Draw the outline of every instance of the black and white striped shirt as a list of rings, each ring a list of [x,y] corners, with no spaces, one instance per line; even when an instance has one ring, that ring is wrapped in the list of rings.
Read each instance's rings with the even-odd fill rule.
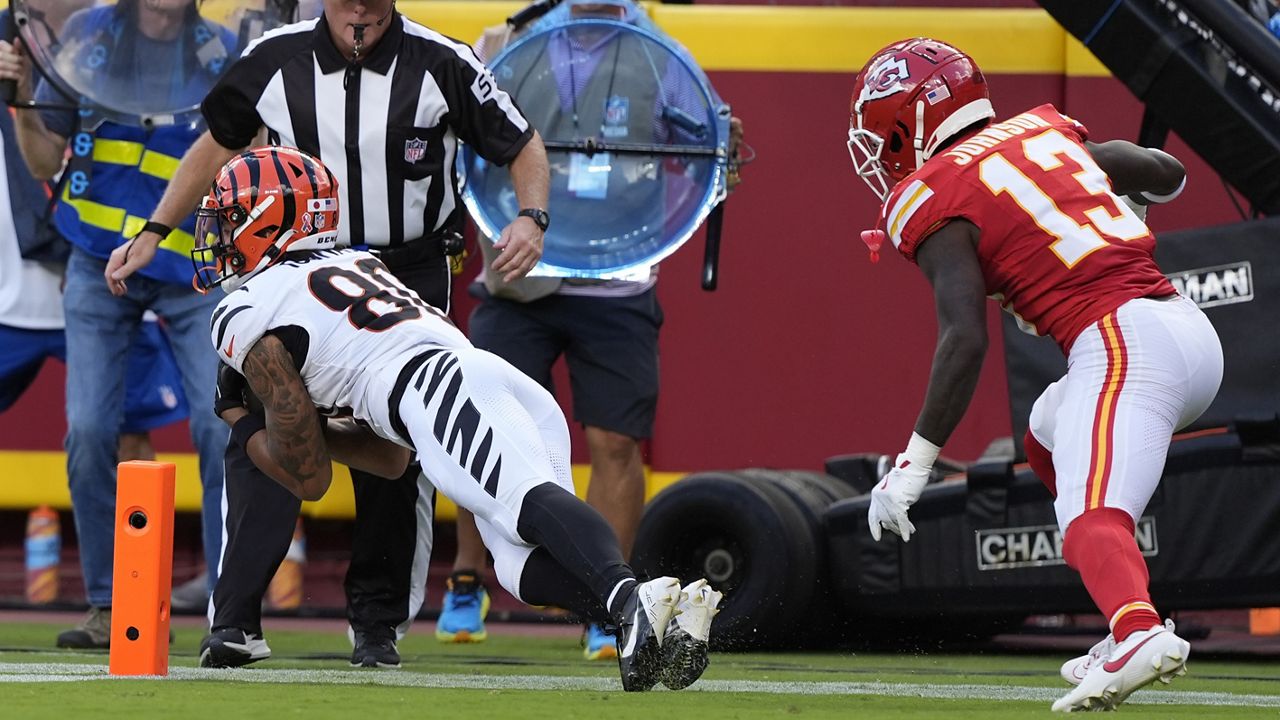
[[[334,46],[324,18],[289,25],[267,33],[247,49],[206,98],[201,108],[213,138],[224,147],[238,149],[250,145],[261,127],[266,126],[270,143],[296,147],[319,157],[338,179],[341,205],[340,239],[354,245],[393,246],[455,226],[461,207],[454,162],[459,138],[489,161],[504,166],[520,152],[533,132],[523,115],[468,46],[394,13],[384,36],[355,70]]]

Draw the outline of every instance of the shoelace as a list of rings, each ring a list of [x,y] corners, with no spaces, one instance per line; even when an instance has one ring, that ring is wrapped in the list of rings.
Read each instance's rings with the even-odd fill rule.
[[[1091,648],[1088,654],[1092,660],[1096,660],[1110,656],[1116,645],[1113,634],[1108,636]]]
[[[480,604],[480,596],[478,591],[474,590],[469,592],[463,593],[456,591],[452,591],[452,604],[454,608],[472,607]]]

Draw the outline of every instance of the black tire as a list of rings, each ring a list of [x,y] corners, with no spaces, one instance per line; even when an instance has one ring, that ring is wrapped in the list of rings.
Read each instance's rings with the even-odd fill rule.
[[[817,574],[817,549],[805,517],[790,498],[773,485],[753,482],[730,472],[708,472],[691,475],[659,493],[648,505],[639,528],[632,556],[636,572],[650,576],[673,575],[687,582],[703,576],[725,596],[712,628],[711,646],[716,649],[741,649],[778,646],[794,634],[809,607]]]
[[[790,470],[755,468],[749,468],[738,472],[746,477],[759,478],[776,486],[793,499],[804,514],[813,519],[815,528],[821,533],[823,529],[823,518],[828,508],[836,502],[860,494],[852,485],[838,478],[823,473],[800,470]]]
[[[840,612],[838,599],[834,594],[829,572],[825,514],[828,508],[837,501],[856,495],[857,491],[848,483],[823,473],[795,470],[777,470],[753,468],[738,472],[753,483],[770,485],[782,491],[797,507],[812,538],[815,550],[816,572],[813,591],[805,622],[788,637],[788,644],[797,649],[829,648],[841,644],[850,632],[851,620]]]
[[[781,470],[782,475],[789,481],[803,483],[817,488],[826,493],[829,498],[828,506],[840,500],[863,494],[853,485],[839,478],[825,473],[800,470]],[[823,506],[822,512],[824,516],[827,508]]]

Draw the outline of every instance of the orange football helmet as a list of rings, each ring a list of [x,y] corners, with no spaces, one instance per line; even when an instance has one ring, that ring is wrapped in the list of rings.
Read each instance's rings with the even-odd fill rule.
[[[873,55],[857,78],[852,95],[848,147],[857,173],[882,201],[895,184],[924,164],[944,142],[971,125],[994,117],[987,84],[981,71],[969,56],[951,45],[927,38],[914,38],[893,43]]]
[[[207,292],[217,286],[231,293],[251,276],[276,262],[287,252],[337,247],[339,214],[336,177],[316,158],[292,147],[260,147],[242,153],[227,163],[220,171],[196,213],[195,246],[191,253],[196,272],[193,283],[200,292]]]

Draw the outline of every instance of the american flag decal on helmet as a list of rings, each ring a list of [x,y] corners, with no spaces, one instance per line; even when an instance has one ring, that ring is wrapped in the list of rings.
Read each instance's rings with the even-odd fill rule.
[[[941,85],[926,93],[925,96],[930,105],[934,105],[951,97],[949,90],[945,84]]]
[[[421,160],[426,155],[427,141],[417,138],[406,139],[404,157],[406,162],[415,163]]]

